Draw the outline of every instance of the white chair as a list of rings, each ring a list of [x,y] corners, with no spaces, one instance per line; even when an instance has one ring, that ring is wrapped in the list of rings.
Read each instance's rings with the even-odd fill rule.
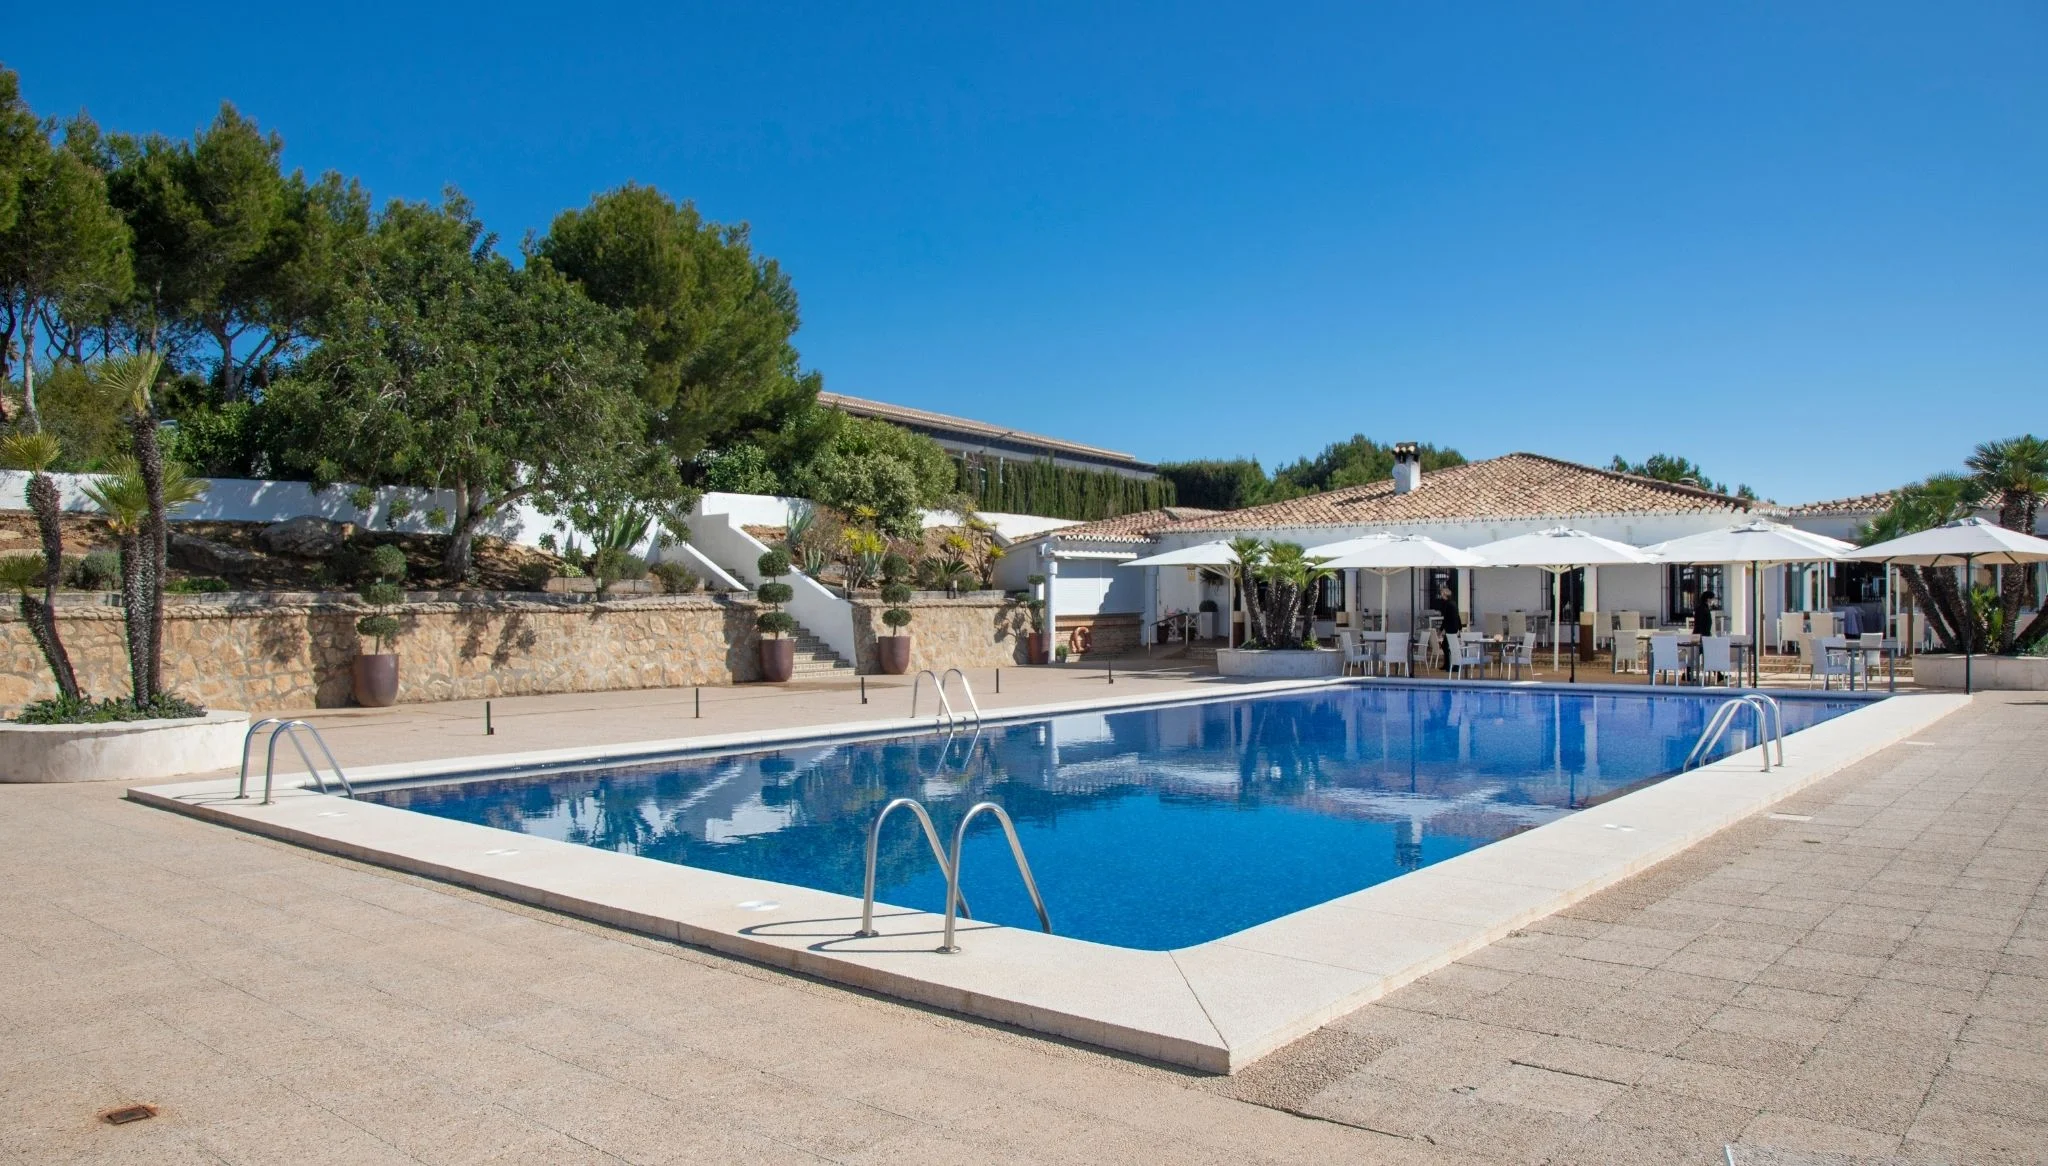
[[[1823,679],[1824,689],[1831,688],[1832,676],[1843,676],[1847,684],[1853,688],[1854,680],[1854,658],[1847,649],[1846,637],[1816,637],[1811,640],[1810,674],[1814,677]]]
[[[1410,664],[1409,648],[1410,632],[1387,633],[1380,661],[1382,675],[1390,675],[1392,670],[1398,666],[1404,676],[1412,675]]]
[[[1811,635],[1817,638],[1835,638],[1841,631],[1841,617],[1833,612],[1816,611],[1809,614]]]
[[[1356,667],[1362,676],[1369,660],[1361,646],[1358,634],[1353,629],[1339,629],[1337,636],[1342,656],[1344,674],[1349,676]]]
[[[1633,633],[1641,629],[1642,625],[1640,613],[1632,611],[1615,612],[1615,624],[1614,639],[1617,646],[1624,638],[1635,639]]]
[[[1482,639],[1461,634],[1452,640],[1452,650],[1451,669],[1454,676],[1466,679],[1471,679],[1472,670],[1477,669],[1480,676],[1484,678],[1486,663],[1485,643]]]
[[[1537,634],[1525,630],[1516,639],[1509,642],[1505,647],[1506,662],[1515,678],[1519,679],[1522,669],[1527,667],[1533,676]]]
[[[1638,670],[1642,661],[1642,640],[1638,635],[1630,634],[1616,634],[1613,639],[1612,670],[1618,672],[1625,670],[1632,673]]]
[[[1674,683],[1683,684],[1685,670],[1680,653],[1678,636],[1673,635],[1657,635],[1650,638],[1651,654],[1650,664],[1651,684],[1658,684],[1659,677],[1668,673],[1674,676]]]
[[[1717,677],[1718,682],[1725,684],[1729,676],[1735,673],[1732,638],[1725,636],[1710,636],[1702,640],[1699,668],[1703,683],[1706,675],[1711,673]]]
[[[1482,618],[1484,630],[1487,636],[1492,637],[1503,636],[1507,634],[1507,621],[1506,616],[1500,613],[1484,613]]]

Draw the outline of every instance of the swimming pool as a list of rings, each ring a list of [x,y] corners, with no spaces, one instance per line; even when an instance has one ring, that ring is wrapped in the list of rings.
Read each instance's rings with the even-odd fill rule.
[[[1599,693],[1377,684],[1059,716],[917,735],[830,741],[768,750],[361,791],[365,801],[717,871],[859,896],[867,827],[890,797],[922,799],[945,835],[973,801],[995,800],[1013,815],[1058,934],[1129,948],[1164,950],[1196,945],[1373,885],[1610,799],[1676,772],[1724,694]],[[994,821],[984,816],[970,830],[961,883],[977,919],[1030,928],[1037,922]],[[878,861],[877,898],[889,904],[941,911],[945,884],[912,818],[891,818]],[[1788,733],[1867,704],[1864,700],[1782,697]],[[1730,733],[1721,754],[1749,747],[1746,729]]]

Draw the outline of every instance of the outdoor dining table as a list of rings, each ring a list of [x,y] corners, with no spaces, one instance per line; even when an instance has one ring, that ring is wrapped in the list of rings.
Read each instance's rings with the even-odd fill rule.
[[[1888,692],[1896,692],[1895,663],[1900,650],[1897,639],[1888,638],[1874,643],[1860,641],[1839,645],[1829,645],[1826,650],[1831,657],[1838,653],[1847,657],[1850,668],[1849,676],[1850,690],[1854,692],[1857,669],[1862,671],[1865,691],[1869,690],[1871,682],[1871,656],[1881,656],[1885,661]]]
[[[1688,680],[1698,681],[1700,677],[1698,667],[1701,651],[1701,637],[1690,632],[1654,628],[1634,630],[1634,636],[1645,642],[1657,637],[1672,637],[1677,640],[1681,660]],[[1733,635],[1729,637],[1731,644],[1731,660],[1736,666],[1738,673],[1748,665],[1748,656],[1752,646],[1747,635]],[[1649,659],[1646,642],[1642,658]]]

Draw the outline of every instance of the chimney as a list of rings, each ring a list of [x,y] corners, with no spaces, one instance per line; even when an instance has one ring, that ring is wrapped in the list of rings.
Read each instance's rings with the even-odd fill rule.
[[[1413,442],[1404,442],[1393,445],[1394,466],[1392,470],[1395,494],[1404,494],[1412,491],[1420,485],[1422,474],[1418,445]]]

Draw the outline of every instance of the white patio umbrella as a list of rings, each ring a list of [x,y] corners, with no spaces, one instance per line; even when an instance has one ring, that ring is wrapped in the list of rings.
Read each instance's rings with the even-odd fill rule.
[[[1854,550],[1854,544],[1782,524],[1757,521],[1668,540],[1642,549],[1664,563],[1687,564],[1748,562],[1751,567],[1752,600],[1751,681],[1754,688],[1760,681],[1761,623],[1761,590],[1759,572],[1760,566],[1840,560],[1846,552]]]
[[[1656,563],[1656,558],[1636,547],[1572,528],[1558,527],[1513,537],[1470,548],[1470,553],[1479,556],[1491,567],[1537,567],[1559,578],[1553,589],[1553,671],[1558,661],[1561,636],[1561,575],[1569,571],[1587,567]],[[1577,651],[1572,658],[1572,677],[1575,681]]]
[[[1485,561],[1470,552],[1452,547],[1422,535],[1382,532],[1311,548],[1306,552],[1308,556],[1325,560],[1322,565],[1328,568],[1367,570],[1380,576],[1382,612],[1386,612],[1388,577],[1395,572],[1432,568],[1472,568],[1486,565]],[[1411,608],[1414,589],[1410,586]],[[1411,631],[1414,618],[1411,610]]]
[[[1981,518],[1971,517],[1844,553],[1846,559],[1928,567],[1964,567],[1964,591],[1967,596],[1970,572],[1979,561],[2006,566],[2048,561],[2048,540],[2013,531]],[[1966,638],[1966,693],[1971,692],[1975,634]]]

